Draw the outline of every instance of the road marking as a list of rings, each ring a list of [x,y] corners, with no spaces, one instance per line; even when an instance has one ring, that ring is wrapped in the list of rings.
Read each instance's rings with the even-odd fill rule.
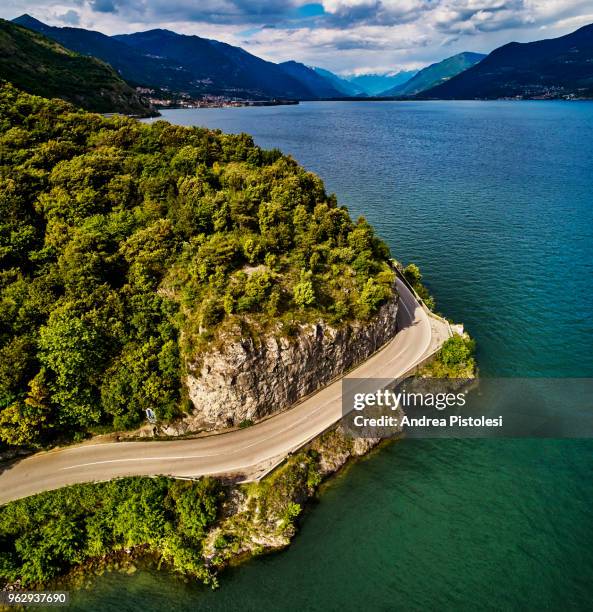
[[[149,461],[173,461],[193,459],[202,459],[227,455],[229,456],[237,454],[248,449],[262,444],[277,437],[277,432],[271,432],[272,435],[238,447],[234,449],[216,453],[210,453],[195,455],[145,457],[127,458],[97,461],[60,468],[63,471],[93,466],[106,464]],[[318,413],[329,405],[339,401],[341,402],[341,393],[339,400],[334,396],[330,399],[310,410],[294,422],[293,429],[304,422],[310,420],[312,416]],[[390,358],[388,364],[390,364],[399,359],[409,348],[404,348],[394,356]],[[334,386],[343,384],[341,379],[320,390],[317,393],[324,391],[331,390]],[[401,302],[409,316],[412,316],[405,302],[402,297]],[[430,338],[429,336],[428,344],[420,354],[421,358],[430,343]],[[411,368],[407,368],[393,378],[397,378]],[[418,360],[418,357],[413,361],[414,365]],[[178,441],[177,444],[184,442]],[[339,415],[343,416],[343,412]]]
[[[0,474],[0,505],[11,499],[33,494],[40,491],[79,482],[105,480],[122,475],[105,470],[93,478],[93,470],[84,471],[92,466],[115,464],[137,464],[156,462],[156,468],[130,468],[130,475],[143,473],[147,475],[166,474],[166,469],[160,470],[158,464],[173,472],[170,476],[190,474],[194,477],[242,471],[250,479],[263,471],[257,467],[281,458],[305,445],[341,418],[341,393],[335,393],[345,378],[365,377],[364,372],[386,374],[382,378],[398,378],[412,369],[426,357],[434,338],[440,344],[429,313],[424,310],[411,291],[398,279],[401,305],[410,321],[395,336],[368,359],[357,366],[353,372],[318,390],[300,404],[277,414],[247,429],[192,439],[161,442],[118,442],[94,443],[37,454],[21,461]],[[196,454],[162,455],[147,457],[126,457],[118,459],[107,459],[56,468],[55,463],[68,463],[66,453],[83,450],[101,456],[102,451],[95,447],[104,447],[108,457],[114,445],[118,445],[123,454],[148,451],[148,445],[155,452],[181,452],[182,448],[206,447],[213,451]],[[184,474],[181,468],[170,463],[212,458],[236,456],[244,451],[243,466],[224,467],[224,461],[206,462],[220,467],[209,470],[190,465]],[[407,358],[407,364],[396,375],[388,370],[397,362]],[[77,470],[81,472],[70,476],[56,476],[63,471]],[[221,437],[225,435],[222,452],[213,450],[221,444]],[[261,452],[245,452],[255,447],[262,447]],[[398,353],[390,356],[386,355],[388,350]],[[324,409],[328,414],[319,416]]]

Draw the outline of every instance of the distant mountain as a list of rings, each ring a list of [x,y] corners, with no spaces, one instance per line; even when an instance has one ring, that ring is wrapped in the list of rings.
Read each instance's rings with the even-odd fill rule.
[[[353,75],[346,77],[349,82],[359,87],[370,96],[376,96],[381,94],[386,90],[405,83],[415,75],[418,71],[401,71],[393,74],[369,74]]]
[[[294,98],[301,99],[311,97],[311,92],[277,65],[259,58],[238,47],[196,36],[187,36],[160,29],[133,34],[110,37],[100,33],[79,28],[49,26],[27,15],[23,15],[13,22],[44,34],[68,48],[83,54],[97,57],[109,63],[131,84],[155,87],[197,95],[203,93],[208,93],[247,98]]]
[[[35,31],[39,32],[58,42],[67,48],[82,54],[97,57],[107,62],[116,69],[125,80],[134,85],[142,85],[166,88],[176,91],[182,90],[193,77],[176,62],[162,58],[154,58],[148,57],[125,44],[99,32],[69,27],[55,27],[47,25],[26,14],[13,20],[13,22]]]
[[[278,64],[286,73],[298,81],[311,92],[311,96],[315,98],[331,98],[342,97],[344,94],[333,85],[332,81],[315,70],[301,63],[294,61],[289,61]]]
[[[240,48],[224,43],[195,36],[182,35],[166,30],[157,29],[150,31],[112,37],[149,56],[174,60],[182,67],[190,72],[193,78],[187,87],[195,91],[205,91],[227,95],[237,95],[257,98],[286,97],[303,99],[310,97],[311,92],[298,81],[286,73],[280,66],[257,57]]]
[[[527,43],[510,43],[495,50],[477,65],[447,82],[424,93],[425,97],[447,99],[491,99],[503,97],[555,97],[567,95],[593,98],[593,24],[559,38]]]
[[[43,35],[0,18],[0,79],[7,81],[26,92],[51,98],[56,97],[62,98],[86,109],[101,112],[117,112],[144,115],[150,114],[150,108],[138,95],[111,67],[100,60],[75,53]]]
[[[313,70],[318,74],[330,82],[333,87],[340,92],[341,95],[355,97],[364,97],[368,95],[364,89],[355,83],[350,81],[335,74],[328,70],[314,66]]]
[[[404,83],[391,88],[383,92],[382,95],[387,96],[413,96],[427,90],[448,80],[478,63],[486,57],[486,55],[477,53],[467,52],[463,52],[431,65],[419,71],[415,76]]]

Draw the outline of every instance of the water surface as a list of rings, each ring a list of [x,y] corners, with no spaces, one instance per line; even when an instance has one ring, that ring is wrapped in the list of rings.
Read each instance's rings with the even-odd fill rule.
[[[264,148],[278,147],[318,174],[355,217],[364,213],[400,260],[418,262],[443,314],[463,322],[478,342],[481,371],[486,376],[593,377],[593,103],[534,102],[468,102],[350,103],[344,102],[278,107],[165,111],[163,118],[184,125],[202,125],[230,132],[249,132]],[[73,609],[132,610],[360,610],[443,610],[590,609],[593,593],[593,443],[586,440],[408,440],[393,445],[353,466],[326,491],[308,516],[293,546],[285,552],[257,560],[223,575],[220,590],[213,592],[158,573],[140,572],[130,577],[111,574],[98,580],[93,591],[75,594]]]

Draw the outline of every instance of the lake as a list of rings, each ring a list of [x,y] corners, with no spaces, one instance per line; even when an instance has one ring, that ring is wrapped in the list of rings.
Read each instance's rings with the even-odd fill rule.
[[[320,176],[354,216],[365,215],[401,261],[418,263],[442,313],[464,324],[477,341],[481,375],[505,377],[593,377],[593,102],[314,102],[292,106],[164,111],[162,118],[181,125],[201,125],[229,132],[248,132],[263,148],[277,147]],[[72,609],[131,610],[335,610],[382,609],[421,610],[590,609],[593,593],[593,441],[589,440],[403,440],[369,456],[338,476],[307,515],[301,531],[288,551],[256,560],[222,575],[220,590],[213,592],[162,573],[142,571],[130,576],[109,574],[96,580],[93,591],[74,593]]]

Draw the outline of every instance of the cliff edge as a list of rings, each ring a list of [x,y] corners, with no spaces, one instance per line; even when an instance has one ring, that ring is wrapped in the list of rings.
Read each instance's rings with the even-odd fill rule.
[[[259,342],[246,338],[228,343],[219,351],[202,355],[199,364],[190,364],[186,383],[193,410],[183,422],[186,430],[207,429],[220,429],[256,421],[285,409],[366,359],[395,335],[398,304],[397,293],[394,288],[393,297],[382,305],[369,321],[352,321],[336,326],[320,321],[314,324],[300,325],[294,337],[269,335]]]

